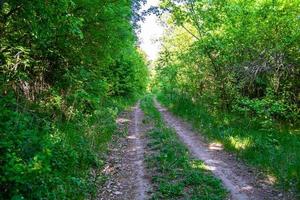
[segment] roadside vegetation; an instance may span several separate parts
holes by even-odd
[[[99,153],[103,152],[115,129],[115,119],[120,110],[133,103],[138,96],[145,90],[147,83],[147,70],[144,60],[144,56],[136,46],[136,39],[131,21],[136,17],[133,10],[139,7],[138,2],[134,4],[130,1],[95,1],[67,0],[45,1],[36,0],[28,1],[0,1],[0,65],[1,69],[0,80],[0,192],[0,199],[85,199],[93,194],[95,187],[95,180],[91,180],[90,173],[92,167],[101,167],[103,160],[99,157]]]
[[[146,159],[147,168],[152,175],[151,181],[153,182],[153,193],[152,199],[199,199],[216,200],[225,199],[227,195],[227,191],[223,187],[220,180],[214,177],[210,172],[205,169],[205,165],[202,161],[193,159],[185,146],[179,139],[174,131],[166,126],[158,110],[154,106],[152,97],[149,95],[141,100],[141,107],[145,114],[144,123],[149,123],[153,125],[153,129],[149,131],[146,135],[149,141],[148,146],[149,155]]]
[[[222,143],[227,150],[234,152],[242,159],[261,170],[277,187],[295,192],[300,198],[300,60],[300,0],[192,0],[162,0],[159,8],[151,8],[143,14],[153,12],[164,20],[167,34],[161,39],[162,48],[158,58],[153,64],[155,69],[152,84],[148,87],[148,71],[144,53],[139,49],[135,30],[141,17],[138,11],[145,0],[32,0],[28,1],[10,0],[0,0],[0,195],[0,199],[85,199],[93,197],[97,180],[91,179],[91,168],[102,168],[104,160],[98,155],[104,152],[116,128],[115,120],[119,112],[142,96],[149,87],[158,95],[158,99],[173,112],[190,121],[211,141]],[[227,193],[220,182],[205,170],[202,162],[192,159],[174,132],[166,127],[152,102],[151,97],[147,96],[140,102],[147,116],[146,123],[155,123],[155,128],[148,133],[149,147],[153,153],[148,159],[148,166],[155,174],[152,180],[155,185],[154,199],[224,199]]]
[[[175,114],[183,118],[192,123],[194,128],[198,130],[202,134],[211,142],[222,143],[226,150],[236,153],[238,157],[243,159],[248,163],[259,168],[269,180],[272,183],[287,191],[290,190],[294,192],[298,190],[299,178],[300,157],[298,153],[300,150],[300,140],[299,135],[288,130],[273,129],[265,130],[250,118],[237,113],[215,112],[208,111],[200,102],[196,104],[185,98],[173,96],[172,100],[171,98],[159,94],[159,100]]]
[[[172,0],[162,0],[160,7],[163,17],[167,19],[167,33],[162,39],[163,46],[156,64],[156,70],[152,90],[158,94],[159,100],[167,106],[175,113],[189,120],[198,129],[210,139],[221,143],[229,150],[234,152],[249,163],[258,167],[269,175],[272,182],[285,190],[292,190],[300,194],[300,162],[299,101],[300,56],[299,52],[300,31],[299,14],[300,0],[291,1],[285,0],[271,1],[267,0],[243,1],[185,1],[179,4]]]

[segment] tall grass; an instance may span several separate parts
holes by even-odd
[[[174,95],[171,99],[167,95],[159,94],[158,99],[174,113],[192,123],[195,129],[206,136],[209,141],[214,141],[222,143],[227,150],[236,153],[240,159],[241,158],[250,164],[257,167],[268,175],[271,181],[284,190],[296,190],[298,195],[300,191],[300,140],[299,129],[281,129],[274,127],[267,130],[250,118],[246,116],[242,116],[236,113],[225,113],[221,111],[210,110],[205,106],[209,102],[192,102],[190,99]]]

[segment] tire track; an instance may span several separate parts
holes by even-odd
[[[146,127],[142,124],[142,122],[144,115],[140,108],[139,103],[137,103],[131,113],[127,113],[126,116],[121,116],[117,121],[119,128],[127,124],[128,130],[128,135],[125,137],[117,137],[113,139],[114,143],[110,148],[110,153],[107,164],[103,172],[108,176],[108,179],[104,185],[99,191],[98,200],[145,200],[150,198],[148,193],[151,189],[151,185],[146,172],[144,164],[144,158],[146,142],[144,136]]]
[[[179,119],[174,116],[158,103],[155,98],[155,105],[162,115],[167,125],[175,130],[181,140],[185,143],[189,150],[195,158],[202,160],[210,171],[223,182],[223,184],[230,192],[230,199],[237,200],[250,200],[289,199],[284,196],[273,188],[267,181],[256,179],[256,174],[249,168],[238,161],[231,155],[223,151],[222,146],[214,144],[207,144],[202,136],[192,131],[192,127],[188,124]]]
[[[135,179],[137,183],[137,188],[135,200],[142,200],[147,199],[149,198],[147,193],[150,189],[150,183],[145,174],[145,169],[143,161],[144,161],[145,148],[145,144],[144,139],[142,136],[143,130],[141,130],[142,124],[142,120],[144,117],[143,113],[140,108],[139,103],[135,106],[134,113],[134,127],[133,125],[134,130],[132,135],[130,136],[134,145],[132,147],[132,153],[135,154],[136,159],[134,160],[134,164],[133,169],[135,168],[137,172]]]

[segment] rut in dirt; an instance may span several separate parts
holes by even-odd
[[[208,144],[204,138],[200,134],[193,131],[190,125],[174,116],[158,103],[156,99],[154,99],[156,108],[159,110],[162,115],[164,120],[169,127],[175,129],[175,130],[179,137],[188,148],[191,154],[197,159],[202,160],[210,171],[223,182],[224,187],[228,189],[230,193],[230,199],[237,200],[259,200],[290,199],[289,197],[275,190],[267,180],[258,177],[254,171],[240,162],[232,155],[223,151],[222,145],[214,144]]]
[[[145,141],[144,143],[145,138],[143,137],[141,128],[142,126],[143,113],[140,108],[138,103],[135,108],[134,113],[134,119],[133,134],[130,136],[133,141],[134,144],[131,151],[135,155],[136,159],[134,161],[134,166],[133,166],[136,170],[137,171],[137,175],[135,178],[137,185],[137,191],[135,197],[136,200],[144,200],[148,198],[148,196],[147,192],[149,191],[150,187],[150,183],[146,176],[144,163],[145,145]]]
[[[109,177],[105,184],[101,189],[97,198],[99,200],[122,200],[126,199],[135,200],[142,200],[149,199],[149,192],[151,189],[151,185],[145,169],[144,163],[145,145],[146,144],[144,135],[146,127],[142,122],[144,115],[138,104],[133,108],[131,112],[126,113],[126,115],[120,116],[118,120],[119,127],[127,123],[128,133],[127,137],[120,137],[115,139],[118,141],[114,141],[114,145],[110,147],[110,154],[108,160],[108,164],[105,168],[104,173]]]

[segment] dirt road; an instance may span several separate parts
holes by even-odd
[[[145,145],[144,132],[145,126],[142,122],[143,117],[143,113],[140,108],[138,103],[131,112],[126,113],[119,117],[117,121],[119,127],[126,126],[129,132],[127,136],[119,138],[113,144],[110,148],[110,153],[107,166],[105,167],[104,172],[109,177],[105,184],[101,189],[102,192],[98,195],[97,199],[106,200],[144,200],[149,198],[148,192],[151,190],[151,186],[145,170],[144,161]]]
[[[235,159],[235,157],[223,151],[222,145],[216,144],[212,144],[206,143],[205,139],[199,134],[193,131],[191,126],[174,116],[163,107],[155,100],[155,105],[162,115],[167,125],[175,130],[179,137],[186,145],[193,156],[198,159],[202,160],[210,171],[223,182],[224,186],[229,190],[231,195],[230,199],[239,200],[246,200],[250,199],[253,200],[286,199],[282,194],[272,189],[272,187],[268,181],[256,178],[258,176],[251,169]]]
[[[101,187],[101,191],[97,197],[98,200],[142,200],[151,198],[151,189],[150,176],[147,172],[144,163],[145,153],[147,156],[146,147],[145,134],[148,130],[153,128],[153,124],[151,125],[143,123],[144,115],[140,108],[139,103],[129,112],[127,112],[120,116],[117,121],[119,128],[128,129],[128,134],[124,137],[116,137],[110,148],[107,164],[103,172],[109,177],[104,186]],[[260,175],[256,170],[245,165],[234,156],[224,151],[221,145],[207,142],[200,134],[192,130],[192,127],[187,123],[171,114],[155,100],[155,105],[161,114],[164,120],[169,127],[175,130],[181,140],[188,148],[192,156],[197,159],[202,160],[210,171],[223,182],[224,187],[231,193],[229,199],[236,200],[266,200],[289,199],[285,194],[275,190],[271,183]]]

